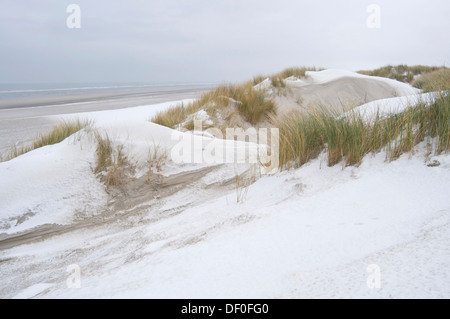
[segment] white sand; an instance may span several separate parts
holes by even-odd
[[[450,226],[450,207],[448,196],[450,185],[450,159],[449,155],[433,156],[429,160],[441,163],[437,168],[427,166],[427,144],[418,145],[414,156],[406,154],[393,163],[385,163],[385,154],[368,155],[359,167],[327,166],[325,153],[298,169],[261,177],[249,187],[244,200],[237,202],[236,168],[232,165],[178,164],[168,161],[163,170],[163,179],[146,181],[146,176],[137,177],[124,187],[106,189],[93,172],[96,144],[89,132],[80,132],[60,143],[38,149],[0,165],[0,264],[0,298],[7,298],[295,298],[448,298],[450,294],[449,250]],[[173,130],[148,122],[148,117],[172,103],[125,109],[77,114],[95,119],[98,130],[107,130],[112,140],[125,146],[125,152],[130,150],[135,162],[145,164],[145,157],[155,138],[164,146],[171,146]],[[325,101],[335,98],[329,85],[346,92],[369,89],[373,96],[390,88],[397,89],[396,85],[368,82],[363,78],[337,77],[334,73],[326,82],[322,77],[317,84],[298,83],[298,89],[314,86],[323,90],[323,94],[310,94]],[[67,289],[67,267],[74,264],[81,268],[81,289]],[[377,265],[381,276],[379,290],[368,286],[370,265]]]
[[[376,100],[408,95],[418,94],[420,91],[407,84],[385,78],[371,77],[343,70],[326,70],[319,72],[307,72],[307,77],[303,79],[292,81],[286,81],[289,89],[287,96],[275,96],[279,109],[281,115],[286,114],[294,110],[300,111],[317,107],[324,107],[340,111],[345,111],[369,102]]]

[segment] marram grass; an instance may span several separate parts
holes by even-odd
[[[92,126],[92,122],[88,120],[79,120],[68,121],[64,121],[56,125],[47,133],[39,135],[35,137],[31,145],[27,145],[13,146],[10,150],[8,155],[3,156],[3,160],[10,160],[31,151],[45,146],[52,145],[62,142],[65,139],[79,131],[87,127]]]
[[[377,117],[371,121],[367,121],[363,116],[357,113],[352,113],[344,118],[323,109],[316,110],[307,114],[290,114],[287,118],[275,119],[273,124],[280,128],[280,167],[285,168],[298,167],[315,158],[325,150],[328,156],[328,164],[332,166],[343,161],[344,165],[359,165],[364,157],[368,154],[386,150],[386,160],[391,161],[408,152],[414,153],[414,146],[425,140],[434,141],[434,149],[436,154],[450,151],[450,94],[442,94],[430,107],[423,104],[409,108],[405,111],[387,118]]]
[[[199,99],[187,104],[181,104],[166,111],[160,113],[151,119],[151,122],[172,128],[176,128],[187,120],[189,116],[204,108],[210,114],[214,114],[216,110],[228,107],[232,101],[236,104],[238,112],[244,120],[254,125],[260,123],[276,113],[276,106],[272,99],[266,97],[263,90],[254,89],[254,86],[268,78],[272,81],[272,86],[279,90],[286,89],[286,84],[285,79],[293,76],[298,78],[304,77],[307,71],[317,71],[322,69],[303,67],[293,67],[285,69],[281,72],[267,76],[262,75],[256,76],[251,81],[238,85],[222,85],[203,94]],[[192,123],[187,123],[186,129],[192,128]]]
[[[107,187],[125,184],[127,179],[126,170],[129,166],[128,159],[123,150],[123,146],[118,146],[114,147],[111,140],[107,134],[103,135],[98,132],[95,132],[95,137],[97,142],[96,155],[97,155],[96,160],[95,174],[102,174],[102,179]]]
[[[209,114],[213,114],[218,110],[229,107],[231,104],[235,104],[236,108],[244,120],[252,124],[256,124],[265,119],[276,112],[274,101],[265,98],[264,92],[254,89],[252,83],[248,82],[240,85],[222,85],[212,90],[205,93],[198,99],[188,104],[180,104],[166,111],[157,114],[151,121],[157,124],[173,128],[175,128],[186,121],[188,117],[204,108]]]

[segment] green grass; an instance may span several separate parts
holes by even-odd
[[[54,126],[48,133],[39,135],[34,139],[31,145],[27,145],[13,146],[10,151],[6,156],[2,156],[4,160],[10,160],[24,154],[36,149],[49,145],[53,145],[61,142],[68,137],[85,128],[92,126],[92,122],[85,120],[78,120],[71,121],[65,121],[61,123]]]
[[[346,165],[359,165],[367,154],[380,152],[383,148],[386,152],[386,160],[391,161],[408,152],[414,153],[414,146],[427,139],[436,141],[434,147],[436,155],[450,151],[450,95],[443,95],[431,106],[421,105],[408,109],[402,113],[384,119],[378,116],[375,120],[369,123],[359,114],[355,113],[345,118],[339,118],[336,114],[323,110],[317,110],[308,114],[292,114],[288,117],[280,119],[274,121],[274,125],[280,128],[280,167],[285,168],[298,167],[317,157],[322,152],[326,150],[328,157],[328,165],[332,166],[342,162]]]

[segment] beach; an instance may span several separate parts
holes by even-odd
[[[446,150],[438,152],[446,140],[449,98],[445,92],[424,92],[408,84],[389,79],[363,75],[345,70],[327,69],[283,78],[285,87],[278,86],[269,77],[250,87],[246,84],[216,89],[204,93],[202,105],[194,100],[205,88],[181,88],[103,92],[75,97],[69,94],[27,104],[23,101],[0,111],[2,144],[7,148],[12,143],[27,141],[59,122],[74,123],[81,119],[92,123],[56,143],[49,142],[26,153],[0,163],[0,298],[7,298],[283,298],[445,298],[449,297],[448,278],[450,223],[448,192],[450,185],[450,158]],[[272,114],[271,140],[223,139],[205,130],[182,127],[194,119],[241,130],[250,126],[242,106],[264,106],[260,98],[273,99],[277,114]],[[430,134],[409,148],[393,148],[405,128],[417,126],[414,119],[423,121],[423,131]],[[176,122],[157,123],[158,117],[164,119],[190,112]],[[267,148],[271,153],[271,164],[279,159],[274,170],[267,170]],[[300,156],[309,152],[312,156],[302,164]],[[258,128],[264,129],[267,118],[262,118]],[[344,155],[335,161],[335,148]],[[79,270],[79,277],[73,277],[73,269]],[[234,161],[224,161],[231,153]],[[332,113],[319,113],[322,107]],[[250,161],[257,150],[257,161]],[[228,105],[219,104],[226,97]]]
[[[178,87],[164,87],[112,92],[102,92],[41,97],[27,98],[16,98],[0,99],[0,152],[7,152],[11,146],[17,143],[26,143],[31,141],[36,135],[47,132],[55,124],[60,120],[58,116],[66,114],[92,112],[96,111],[111,110],[133,107],[144,105],[149,105],[185,99],[194,98],[198,96],[210,87],[206,85],[198,85],[200,86]]]

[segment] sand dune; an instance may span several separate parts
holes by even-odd
[[[274,94],[274,98],[279,106],[279,111],[282,115],[294,110],[300,111],[313,108],[319,106],[340,111],[346,111],[350,109],[372,101],[383,99],[409,95],[418,94],[420,91],[407,84],[393,80],[382,78],[365,76],[352,72],[337,70],[327,70],[319,72],[308,72],[306,78],[286,81],[288,92],[286,96]]]
[[[338,165],[327,167],[325,153],[300,168],[264,176],[258,173],[258,164],[176,162],[172,155],[164,159],[160,169],[152,170],[152,150],[171,151],[181,135],[201,141],[199,150],[203,151],[210,145],[223,145],[223,150],[240,149],[249,154],[251,145],[179,131],[149,122],[150,117],[173,106],[173,102],[129,108],[92,112],[93,109],[119,106],[110,101],[82,104],[0,110],[3,123],[9,123],[9,130],[20,137],[22,125],[36,123],[37,130],[43,127],[38,121],[84,118],[94,121],[97,132],[108,135],[114,148],[126,155],[130,173],[124,184],[108,187],[102,178],[106,172],[95,173],[97,145],[94,130],[86,129],[57,144],[40,148],[6,162],[0,163],[0,254],[0,298],[359,298],[449,297],[448,281],[450,209],[448,199],[450,159],[448,155],[430,156],[426,142],[417,146],[413,156],[406,154],[394,162],[386,163],[384,153],[367,156],[360,165],[353,167]],[[279,111],[303,110],[319,104],[339,108],[343,102],[350,108],[376,99],[404,96],[359,107],[362,111],[385,105],[400,108],[418,90],[399,82],[366,77],[341,71],[315,72],[304,79],[288,79],[286,96],[278,96],[273,87],[267,87],[279,102]],[[368,265],[378,266],[382,271],[382,289],[372,289],[368,284]],[[81,289],[69,289],[67,268],[77,266],[81,271]],[[423,160],[427,157],[440,165],[431,167]]]

